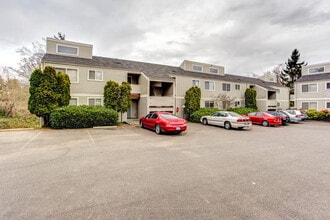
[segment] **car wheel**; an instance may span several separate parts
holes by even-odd
[[[230,122],[225,122],[224,124],[224,128],[227,130],[228,130],[232,127],[231,126]]]
[[[265,119],[262,123],[262,126],[267,127],[269,126],[269,124]]]
[[[161,134],[161,129],[159,124],[158,123],[155,127],[155,130],[156,134]]]
[[[207,119],[205,117],[202,121],[203,125],[207,125],[208,123]]]
[[[143,122],[140,120],[140,124],[139,122],[141,128],[144,128]]]

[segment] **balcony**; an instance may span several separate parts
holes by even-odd
[[[141,85],[135,84],[131,84],[131,90],[132,88],[131,93],[140,94],[141,92]]]
[[[154,107],[161,108],[173,108],[174,104],[174,100],[173,96],[150,96],[149,99],[149,104],[150,108]]]

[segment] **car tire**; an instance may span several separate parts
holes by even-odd
[[[141,128],[144,128],[143,122],[140,120],[140,124],[139,122]]]
[[[229,123],[228,121],[224,123],[224,128],[227,130],[231,129],[231,126],[230,121]]]
[[[155,129],[156,134],[161,134],[161,129],[159,124],[156,124]]]
[[[208,123],[207,119],[205,117],[202,121],[203,126],[204,125],[207,125]]]
[[[262,122],[262,126],[267,127],[269,126],[269,123],[265,120],[263,121]]]

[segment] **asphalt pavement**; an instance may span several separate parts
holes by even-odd
[[[269,127],[255,126],[250,130],[226,130],[220,127],[189,123],[187,131],[179,135],[158,135],[153,132],[134,125],[124,125],[114,129],[75,129],[59,130],[45,129],[10,131],[0,132],[0,219],[330,219],[330,146],[329,141],[330,123],[311,121],[279,127]]]

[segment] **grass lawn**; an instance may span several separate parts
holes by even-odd
[[[0,129],[5,129],[24,128],[40,128],[40,122],[39,118],[25,110],[22,111],[18,112],[15,117],[8,117],[0,116]]]

